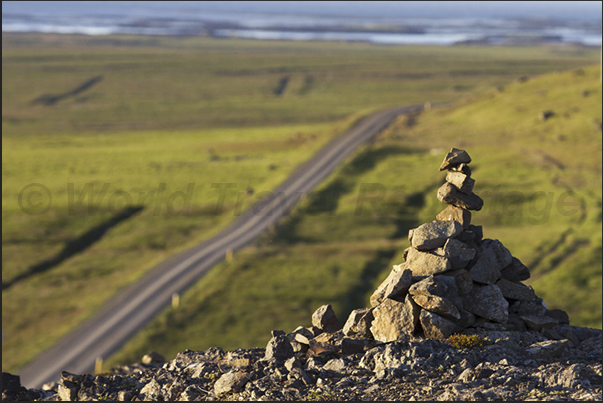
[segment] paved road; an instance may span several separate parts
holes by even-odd
[[[214,265],[224,259],[227,251],[235,251],[248,244],[286,213],[299,199],[322,181],[348,156],[359,146],[373,138],[393,121],[398,115],[423,108],[419,105],[383,110],[364,118],[343,135],[333,140],[301,166],[268,197],[257,203],[243,213],[228,227],[212,238],[158,265],[136,282],[119,291],[100,311],[20,370],[19,374],[23,385],[29,388],[39,387],[46,382],[57,381],[62,370],[78,374],[92,373],[97,357],[107,357],[116,351],[149,321],[170,305],[173,293],[181,293],[207,273]]]

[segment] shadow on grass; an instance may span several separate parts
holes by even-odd
[[[47,106],[51,106],[64,99],[75,96],[87,90],[95,85],[103,79],[102,75],[91,78],[72,90],[64,93],[55,95],[51,94],[45,94],[37,98],[30,103],[32,104],[42,104]]]
[[[310,201],[307,207],[298,211],[279,224],[274,241],[290,244],[318,242],[297,233],[298,227],[304,219],[308,219],[308,215],[316,216],[335,212],[341,198],[355,189],[359,176],[374,169],[381,162],[391,157],[424,152],[424,150],[408,150],[398,146],[387,146],[366,150],[358,155],[342,169],[341,173],[325,187],[309,196]],[[367,261],[362,269],[359,280],[345,297],[344,305],[346,309],[346,316],[353,310],[366,306],[367,302],[366,298],[368,293],[373,291],[375,279],[387,269],[398,250],[394,248],[376,250],[371,260]],[[396,228],[388,238],[397,239],[407,236],[409,230],[420,225],[418,218],[418,213],[425,205],[427,193],[434,190],[428,185],[424,190],[413,193],[407,196],[403,204],[388,206],[389,215],[385,219],[394,224]]]
[[[390,266],[393,258],[396,254],[398,249],[390,248],[386,249],[377,250],[373,258],[365,263],[361,273],[360,280],[354,288],[350,291],[345,305],[347,310],[344,313],[346,318],[353,310],[367,306],[367,301],[368,293],[374,291],[375,284],[374,280]],[[389,239],[398,239],[407,236],[409,230],[417,227],[421,224],[417,218],[420,210],[425,204],[425,198],[429,189],[424,190],[426,191],[413,193],[407,197],[406,203],[401,206],[392,217],[391,221],[395,224],[396,229]]]
[[[71,257],[85,250],[102,238],[107,231],[123,221],[128,219],[135,214],[144,209],[140,205],[126,208],[118,214],[112,217],[108,220],[94,227],[79,237],[66,244],[62,251],[52,258],[32,266],[23,273],[19,274],[11,280],[2,283],[2,290],[7,289],[13,285],[32,276],[45,272],[55,267]]]
[[[336,211],[341,198],[354,190],[357,182],[357,177],[375,168],[377,164],[392,156],[406,155],[424,152],[423,150],[410,150],[397,146],[385,146],[377,148],[370,148],[359,154],[343,168],[341,174],[330,182],[327,186],[319,191],[312,192],[308,195],[309,201],[308,206],[283,220],[278,226],[275,241],[288,244],[294,244],[300,242],[316,242],[312,238],[300,236],[297,232],[298,226],[306,215],[317,216],[332,213]],[[398,227],[397,234],[407,231],[414,222],[409,223],[397,214],[392,218]],[[424,202],[424,194],[416,194],[409,197],[408,201],[412,206],[420,209]],[[396,235],[399,237],[404,235]]]

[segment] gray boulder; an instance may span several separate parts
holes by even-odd
[[[412,235],[411,245],[415,248],[422,251],[429,251],[443,246],[449,238],[453,238],[458,235],[463,231],[462,225],[456,221],[435,221],[424,224],[413,230]]]
[[[450,171],[447,173],[446,180],[447,182],[453,185],[461,192],[466,194],[470,194],[472,193],[475,180],[464,174],[460,172]]]
[[[453,185],[447,182],[446,182],[438,189],[437,198],[443,203],[452,205],[469,210],[474,210],[479,211],[483,206],[483,201],[480,197],[473,193],[467,194],[461,192]]]
[[[402,269],[402,270],[394,268],[383,282],[379,285],[370,298],[370,302],[371,306],[378,306],[386,297],[404,300],[405,295],[412,282],[412,271],[408,269]]]
[[[451,148],[449,152],[445,157],[439,169],[441,171],[452,168],[459,165],[463,163],[467,164],[471,162],[471,159],[468,153],[464,150],[455,148]]]
[[[523,284],[518,282],[514,282],[503,278],[501,278],[495,283],[499,287],[505,298],[510,299],[517,300],[521,300],[532,301],[536,299],[535,293],[532,287]]]
[[[283,334],[280,334],[276,336],[271,338],[266,347],[264,359],[267,360],[273,359],[280,360],[285,360],[289,358],[294,355],[293,347],[291,345],[287,336]]]
[[[420,316],[420,323],[426,338],[440,340],[444,339],[454,333],[456,326],[453,322],[435,313],[426,310],[422,310]]]
[[[405,268],[410,269],[413,277],[428,276],[444,272],[451,269],[450,260],[445,255],[443,248],[439,248],[428,252],[423,252],[411,247],[408,251]]]
[[[501,269],[509,265],[512,261],[512,254],[497,240],[487,239],[482,241],[477,251],[478,257],[474,264],[469,269],[469,273],[473,281],[484,284],[494,284],[501,276]]]
[[[509,312],[521,316],[528,315],[541,316],[546,315],[547,309],[544,305],[542,299],[537,298],[531,301],[519,300],[515,301],[511,303],[509,308]]]
[[[471,212],[462,208],[453,205],[449,205],[435,217],[436,219],[442,221],[449,221],[453,220],[458,222],[466,229],[470,225],[471,219]]]
[[[464,309],[476,315],[489,320],[503,324],[507,322],[509,314],[509,304],[501,292],[499,287],[494,284],[482,286],[476,284],[468,295],[462,297]]]
[[[407,295],[405,302],[401,302],[390,299],[387,299],[373,310],[374,319],[370,329],[374,339],[386,343],[400,339],[404,335],[412,335],[414,332],[419,319],[420,307]]]
[[[455,279],[452,277],[441,275],[433,276],[433,275],[413,284],[409,289],[409,294],[413,296],[422,295],[435,296],[444,298],[453,303],[457,308],[462,309],[463,307],[463,302],[458,292]]]
[[[460,320],[461,316],[457,307],[448,300],[444,298],[438,296],[428,295],[414,295],[412,297],[416,304],[424,309],[450,319]]]
[[[442,275],[451,277],[455,279],[456,288],[457,288],[459,295],[467,294],[472,290],[473,286],[473,282],[467,270],[463,269],[454,270],[448,271],[442,274]]]
[[[530,330],[539,331],[543,329],[549,328],[555,328],[560,323],[555,319],[545,315],[539,316],[541,315],[521,315],[520,318],[525,322],[527,326]]]
[[[558,358],[562,355],[568,344],[568,340],[545,340],[547,341],[538,342],[531,345],[525,350],[534,357],[538,359],[545,359]]]
[[[370,327],[373,319],[372,308],[360,308],[362,309],[357,309],[351,312],[343,328],[343,333],[347,336],[359,336],[367,338],[373,337],[370,331]]]
[[[517,258],[513,256],[511,263],[502,269],[501,270],[501,277],[506,279],[510,281],[522,281],[526,280],[530,278],[530,273],[528,268]]]
[[[412,271],[408,269],[404,269],[401,271],[397,272],[393,279],[387,286],[385,292],[385,297],[398,300],[404,300],[405,297],[409,288],[412,284]]]
[[[444,254],[450,261],[451,269],[462,269],[466,267],[474,258],[476,254],[476,250],[470,247],[466,244],[462,242],[455,239],[448,239],[445,244],[443,248]]]
[[[334,312],[330,304],[327,304],[322,306],[315,311],[312,316],[312,325],[326,332],[332,333],[337,331],[337,330],[341,329],[341,325]]]
[[[222,396],[232,392],[237,392],[241,390],[249,380],[247,373],[243,372],[236,371],[232,371],[222,375],[214,385],[214,392],[216,396]]]

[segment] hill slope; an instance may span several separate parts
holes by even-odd
[[[170,356],[186,348],[202,350],[212,346],[228,348],[263,346],[270,329],[290,330],[303,323],[319,305],[331,303],[342,321],[352,309],[368,306],[368,295],[389,272],[392,264],[402,263],[402,251],[408,246],[407,231],[431,219],[446,206],[436,200],[436,191],[445,178],[436,170],[449,147],[464,147],[473,158],[474,191],[484,199],[484,208],[473,215],[472,223],[484,226],[484,237],[498,239],[530,268],[533,277],[528,281],[549,307],[568,311],[572,325],[601,328],[601,90],[598,65],[586,68],[520,80],[446,108],[438,108],[414,117],[402,117],[372,144],[363,148],[281,222],[273,234],[237,254],[232,262],[219,265],[212,274],[191,289],[178,309],[166,312],[132,341],[110,363],[134,362],[151,349]],[[543,121],[540,113],[551,110],[554,115]]]

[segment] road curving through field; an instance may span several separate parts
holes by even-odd
[[[345,133],[330,142],[296,170],[267,197],[260,200],[244,212],[226,228],[210,239],[157,265],[137,281],[121,290],[95,314],[57,342],[54,346],[40,354],[20,370],[21,383],[28,388],[38,388],[45,383],[59,380],[61,370],[79,374],[93,372],[97,358],[108,357],[115,352],[150,321],[171,304],[173,295],[182,293],[197,281],[228,254],[249,244],[290,210],[297,201],[321,182],[358,147],[373,138],[392,123],[398,116],[423,109],[423,104],[381,110],[362,119]]]

